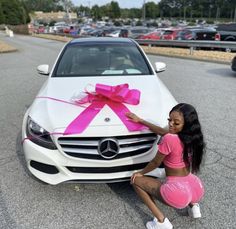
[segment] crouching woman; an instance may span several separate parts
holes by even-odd
[[[172,224],[155,203],[154,197],[165,204],[175,208],[181,209],[187,207],[189,215],[194,218],[198,218],[201,217],[199,202],[203,196],[204,190],[202,183],[198,177],[193,174],[199,171],[205,149],[205,146],[201,129],[197,113],[194,107],[188,104],[181,103],[172,108],[169,114],[169,129],[167,130],[152,124],[140,118],[136,115],[132,113],[127,113],[127,117],[129,117],[131,121],[137,122],[147,126],[152,131],[163,136],[159,145],[159,149],[155,157],[147,165],[142,171],[134,173],[131,178],[131,182],[136,192],[151,211],[154,216],[152,221],[147,222],[146,227],[149,229],[169,229],[174,228]],[[145,174],[159,167],[162,162],[164,163],[166,178],[164,182],[159,181],[158,179],[147,176]]]

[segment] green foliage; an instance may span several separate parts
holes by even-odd
[[[5,14],[3,12],[2,4],[0,1],[0,24],[4,24],[5,22]]]
[[[161,17],[169,17],[192,18],[210,18],[214,19],[225,18],[229,18],[233,19],[234,16],[235,18],[236,1],[234,0],[161,0],[158,5]]]
[[[130,19],[137,18],[141,18],[142,16],[142,9],[132,8],[129,10],[129,13],[128,18],[132,18]]]
[[[141,20],[143,13],[143,8],[121,9],[117,1],[112,1],[106,5],[100,6],[96,5],[91,8],[83,5],[74,7],[71,0],[0,0],[0,24],[6,23],[14,25],[21,24],[25,24],[30,21],[29,12],[36,11],[42,11],[44,12],[70,10],[76,12],[80,16],[78,17],[89,16],[96,20],[100,20],[104,17],[108,17],[114,20],[120,18],[124,19],[128,18],[132,19],[137,18]],[[147,19],[166,18],[184,19],[187,20],[195,18],[205,19],[207,22],[212,23],[216,20],[219,21],[223,20],[230,21],[236,21],[236,0],[161,0],[157,3],[153,2],[145,2],[145,16]]]
[[[149,2],[145,4],[146,13],[146,17],[148,18],[152,18],[153,19],[158,17],[159,13],[159,9],[158,5],[153,2]]]
[[[110,4],[109,9],[110,18],[119,18],[121,15],[120,8],[118,3],[114,1],[113,0]]]
[[[93,6],[91,10],[91,14],[93,18],[93,19],[98,20],[100,20],[102,18],[102,14],[103,14],[99,6],[98,5],[94,5],[96,6]]]
[[[18,0],[10,0],[12,1],[4,0],[0,0],[0,23],[4,23],[10,25],[17,25],[24,24],[28,23],[30,19],[27,11],[23,3]]]
[[[49,12],[54,11],[62,11],[66,8],[69,7],[73,7],[73,4],[70,2],[72,1],[58,0],[21,0],[25,5],[26,7],[27,5],[27,10],[28,12],[37,11]]]

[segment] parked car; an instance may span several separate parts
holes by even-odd
[[[52,29],[53,33],[63,33],[65,28],[66,30],[68,27],[68,25],[64,22],[58,22],[56,23],[55,23]]]
[[[111,27],[109,28],[104,28],[103,31],[103,36],[106,36],[112,32],[117,30],[117,28]]]
[[[113,31],[105,36],[109,37],[128,37],[128,30],[126,29],[120,29]]]
[[[218,32],[214,29],[204,28],[195,28],[193,29],[185,29],[181,31],[179,31],[175,38],[175,40],[214,40],[218,41],[220,40],[220,36]]]
[[[94,29],[93,31],[89,32],[88,36],[89,34],[89,36],[100,37],[104,35],[103,29]]]
[[[135,27],[128,29],[128,37],[132,38],[133,39],[138,39],[139,36],[142,35],[146,34],[152,31],[150,30],[152,29],[150,29],[146,27]]]
[[[44,33],[45,31],[45,26],[43,25],[37,25],[39,26],[35,26],[34,31],[34,33],[41,34],[39,33]]]
[[[139,36],[138,39],[145,39],[156,40],[160,40],[161,38],[162,33],[163,35],[163,31],[154,31],[156,32],[152,32],[142,35]]]
[[[236,42],[236,23],[229,23],[227,24],[220,24],[216,26],[216,29],[219,34],[221,42],[222,41]],[[224,51],[229,52],[233,52],[231,51],[235,52],[236,50],[236,48],[225,48]]]
[[[164,31],[161,37],[161,39],[166,40],[175,40],[177,35],[178,35],[178,33],[183,29],[168,29]]]
[[[71,26],[68,26],[63,28],[63,33],[65,33],[69,34],[71,29]]]
[[[38,65],[38,73],[49,76],[30,107],[25,114],[22,127],[23,149],[28,169],[35,177],[49,184],[58,184],[64,182],[117,182],[129,180],[134,171],[142,169],[156,154],[160,137],[141,126],[127,120],[125,113],[131,111],[163,127],[168,125],[167,118],[171,108],[176,105],[176,101],[155,73],[165,70],[165,64],[160,62],[155,63],[155,70],[143,50],[134,40],[126,38],[83,38],[75,39],[66,44],[57,58],[50,73],[48,65]],[[155,176],[155,170],[150,174]]]
[[[232,71],[236,71],[236,56],[232,59],[231,66]]]
[[[227,24],[221,24],[217,25],[216,29],[220,35],[220,39],[223,41],[236,41],[236,23],[229,23]]]

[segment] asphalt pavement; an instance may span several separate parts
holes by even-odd
[[[105,229],[140,229],[145,228],[145,223],[153,217],[136,195],[129,183],[105,184],[61,184],[56,186],[46,185],[32,178],[26,169],[21,144],[21,126],[24,113],[32,101],[45,80],[47,76],[37,76],[36,67],[41,64],[49,63],[51,66],[64,43],[60,42],[16,35],[13,39],[0,34],[0,39],[16,47],[19,51],[12,53],[0,54],[0,127],[1,131],[0,138],[0,229],[6,229],[10,228],[15,229],[94,229],[98,228]],[[236,74],[232,72],[229,65],[157,56],[149,56],[152,63],[163,60],[167,65],[167,70],[158,75],[179,102],[187,102],[193,104],[198,111],[207,145],[207,149],[203,167],[199,175],[203,181],[206,193],[201,203],[202,218],[197,220],[190,219],[187,215],[186,209],[182,210],[176,210],[160,204],[161,208],[177,229],[227,229],[236,228],[235,220],[236,216],[236,162],[235,152],[236,144],[236,107],[235,103],[236,99],[235,87],[236,79]]]

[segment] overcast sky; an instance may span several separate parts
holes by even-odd
[[[72,0],[75,6],[79,6],[81,5],[89,7],[91,7],[96,4],[100,6],[111,2],[111,0]],[[113,0],[119,3],[120,8],[141,8],[144,2],[144,0]],[[160,1],[158,0],[145,0],[146,4],[148,2],[153,2],[157,3]]]

